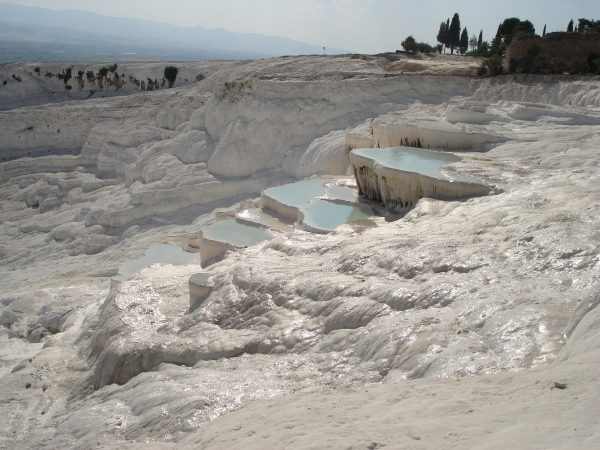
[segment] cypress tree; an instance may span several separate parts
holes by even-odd
[[[449,23],[449,18],[447,22],[441,22],[439,32],[437,36],[437,41],[441,44],[446,47],[448,47],[448,43]]]
[[[480,30],[480,32],[478,40],[478,48],[481,47],[483,40],[483,30]]]
[[[461,39],[460,32],[461,32],[460,21],[458,13],[455,13],[452,19],[452,21],[449,27],[448,38],[448,42],[447,46],[449,46],[451,50],[451,54],[453,54],[454,49],[460,45],[460,37]]]
[[[467,28],[465,27],[462,32],[461,36],[460,37],[459,47],[460,51],[464,54],[467,51],[469,38]]]
[[[546,25],[544,25],[543,33],[542,37],[545,37],[546,33]]]
[[[571,20],[568,25],[567,30],[567,32],[573,32],[574,30],[574,22],[571,18]]]

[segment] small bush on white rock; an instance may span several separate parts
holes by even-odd
[[[172,66],[167,66],[164,71],[164,77],[168,80],[169,84],[169,88],[172,88],[176,79],[178,73],[178,69],[176,67]]]

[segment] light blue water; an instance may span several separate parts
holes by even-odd
[[[333,199],[337,199],[346,201],[351,202],[357,202],[358,198],[357,191],[346,187],[340,186],[333,186],[326,189],[327,198]]]
[[[438,177],[440,176],[439,168],[445,165],[456,162],[461,160],[458,156],[452,154],[423,149],[404,147],[393,147],[384,149],[375,148],[363,149],[355,149],[352,152],[358,155],[367,157],[375,160],[381,164],[389,167],[423,174]]]
[[[254,245],[260,242],[267,241],[273,238],[272,233],[260,228],[246,225],[239,223],[234,219],[217,222],[209,226],[203,228],[204,236],[209,239],[227,243],[241,247]]]
[[[349,222],[367,219],[373,216],[370,208],[363,206],[356,206],[341,204],[315,199],[306,206],[301,209],[305,216],[303,222],[320,229],[332,231],[339,226]]]
[[[179,246],[168,244],[156,244],[150,246],[143,256],[137,259],[124,262],[119,267],[119,271],[118,275],[112,278],[118,281],[126,281],[135,273],[155,263],[161,263],[179,265],[194,261],[199,258],[199,254],[186,252],[182,250]]]
[[[315,179],[313,180],[306,180],[295,183],[267,189],[263,192],[270,197],[290,206],[300,207],[304,205],[314,198],[324,195],[326,190],[324,184],[325,180],[319,179]]]

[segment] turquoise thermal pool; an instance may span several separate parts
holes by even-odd
[[[258,208],[251,208],[253,209],[248,209],[241,212],[236,215],[236,221],[243,223],[250,223],[250,225],[267,226],[282,232],[288,233],[292,233],[294,230],[293,226],[282,222]]]
[[[341,186],[335,186],[325,187],[327,180],[321,179],[311,179],[268,189],[264,191],[264,194],[286,205],[293,206],[298,208],[302,207],[315,198],[324,196],[329,199],[340,200],[354,203],[358,201],[358,197],[355,190]]]
[[[267,189],[264,192],[264,194],[281,202],[282,203],[290,206],[299,207],[303,206],[315,197],[323,196],[326,191],[324,184],[325,180],[321,179],[312,179]]]
[[[202,229],[205,238],[214,241],[225,242],[238,247],[251,246],[264,241],[267,241],[273,238],[273,234],[263,229],[238,223],[235,219],[230,219],[217,222]]]
[[[331,181],[324,179],[312,179],[264,190],[263,199],[272,199],[276,202],[268,200],[267,207],[291,219],[300,221],[302,225],[306,225],[305,230],[322,231],[332,231],[339,226],[348,222],[366,219],[373,215],[369,207],[360,205],[357,191],[347,187],[334,185],[327,186]]]
[[[356,149],[351,152],[357,155],[372,159],[385,166],[396,169],[414,172],[439,178],[442,174],[438,171],[440,167],[456,162],[460,161],[459,157],[453,154],[417,148],[401,147],[394,147],[385,149],[375,148]]]
[[[333,186],[326,189],[326,198],[331,199],[341,200],[354,203],[358,202],[358,195],[356,191],[352,189],[346,187],[340,186]]]
[[[301,209],[304,214],[303,223],[309,226],[322,230],[332,231],[341,225],[350,222],[367,219],[373,216],[372,210],[368,207],[360,205],[355,205],[343,204],[314,199]]]
[[[119,271],[117,276],[112,279],[120,282],[126,281],[135,273],[155,263],[162,263],[166,264],[179,265],[191,262],[199,258],[199,254],[186,252],[182,250],[179,246],[168,244],[156,244],[150,246],[143,256],[137,259],[124,262],[119,267]]]

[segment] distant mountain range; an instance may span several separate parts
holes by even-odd
[[[0,62],[32,60],[62,60],[66,61],[111,60],[134,60],[255,59],[289,55],[320,54],[324,51],[321,47],[286,38],[250,33],[235,33],[220,29],[209,29],[198,26],[185,28],[163,23],[136,19],[108,17],[85,11],[73,10],[56,11],[7,3],[0,3]],[[327,54],[344,54],[348,51],[327,47]]]

